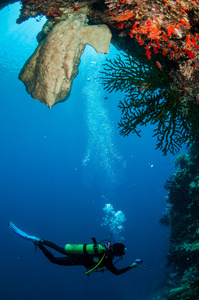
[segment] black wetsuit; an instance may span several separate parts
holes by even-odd
[[[64,266],[81,266],[79,265],[86,267],[87,269],[91,269],[95,267],[97,263],[93,260],[96,256],[97,255],[85,254],[69,254],[71,255],[66,254],[64,247],[60,247],[53,243],[45,240],[41,240],[43,241],[38,243],[38,246],[46,257],[53,263]],[[105,256],[99,266],[99,268],[105,267],[106,268],[111,272],[116,275],[119,275],[126,272],[132,268],[131,266],[126,267],[119,270],[113,265],[113,262],[114,256],[111,249],[107,249],[105,253]],[[68,256],[60,257],[54,257],[54,255],[48,250],[43,246],[45,245],[55,250],[60,253],[67,255]],[[104,253],[100,254],[98,254],[99,262],[103,255]]]

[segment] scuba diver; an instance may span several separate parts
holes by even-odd
[[[87,270],[84,274],[89,275],[93,271],[104,271],[104,268],[116,275],[122,274],[128,271],[133,268],[137,267],[143,261],[137,258],[131,265],[121,269],[116,268],[113,263],[113,259],[116,257],[120,257],[117,262],[122,258],[126,251],[125,246],[121,243],[116,243],[112,245],[107,241],[103,246],[99,243],[97,243],[95,238],[92,238],[94,244],[66,244],[65,247],[60,247],[53,243],[27,234],[18,228],[10,221],[8,225],[13,232],[25,239],[29,240],[33,242],[35,246],[38,246],[45,256],[53,263],[64,266],[84,266]],[[63,257],[55,257],[44,245],[53,249],[60,253],[66,255]]]

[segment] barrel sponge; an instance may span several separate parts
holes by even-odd
[[[19,75],[19,78],[24,84],[28,93],[32,96],[33,99],[37,99],[48,106],[50,108],[56,103],[64,101],[69,97],[73,80],[77,75],[81,56],[87,44],[91,45],[97,52],[104,53],[108,53],[112,34],[106,25],[98,25],[88,26],[85,22],[82,23],[81,19],[70,19],[70,23],[68,20],[62,20],[55,25],[46,37],[45,36],[34,52],[24,65]]]

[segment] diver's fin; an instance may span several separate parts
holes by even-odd
[[[24,232],[18,228],[11,222],[10,221],[8,225],[10,229],[18,235],[25,239],[29,240],[34,242],[37,241],[39,242],[41,239],[37,237],[29,235]]]
[[[33,242],[34,244],[34,249],[36,253],[38,246],[38,244],[37,243]]]

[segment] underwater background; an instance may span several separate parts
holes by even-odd
[[[6,7],[0,11],[1,27],[0,49],[1,97],[0,122],[1,138],[0,156],[1,160],[0,185],[0,231],[1,247],[0,264],[1,268],[0,299],[4,300],[17,299],[93,299],[131,299],[138,300],[157,299],[158,289],[164,281],[166,272],[166,256],[169,246],[169,229],[160,225],[159,220],[164,213],[166,205],[164,184],[174,169],[175,157],[169,153],[165,158],[161,151],[155,150],[156,140],[152,138],[153,126],[143,127],[141,139],[133,134],[125,138],[119,135],[118,124],[120,117],[118,102],[125,96],[121,93],[109,93],[104,90],[100,78],[106,58],[114,58],[119,51],[112,45],[108,55],[97,54],[92,47],[87,46],[81,59],[78,76],[74,80],[70,97],[66,102],[54,106],[51,110],[38,101],[34,101],[27,93],[24,86],[18,79],[18,74],[27,58],[31,55],[37,45],[36,36],[45,21],[45,17],[40,20],[31,19],[18,26],[15,21],[19,13],[20,6],[18,3]],[[143,259],[143,264],[118,277],[109,272],[93,273],[89,276],[84,275],[85,267],[64,267],[51,264],[38,249],[36,253],[32,243],[22,239],[11,232],[8,227],[9,220],[27,233],[53,242],[61,246],[67,243],[91,243],[94,236],[98,241],[111,238],[112,242],[122,241],[128,250],[125,256],[115,267],[119,268],[126,267],[137,258]],[[104,221],[107,215],[106,204],[110,204],[117,216],[106,225]],[[119,210],[125,218],[117,220]]]

